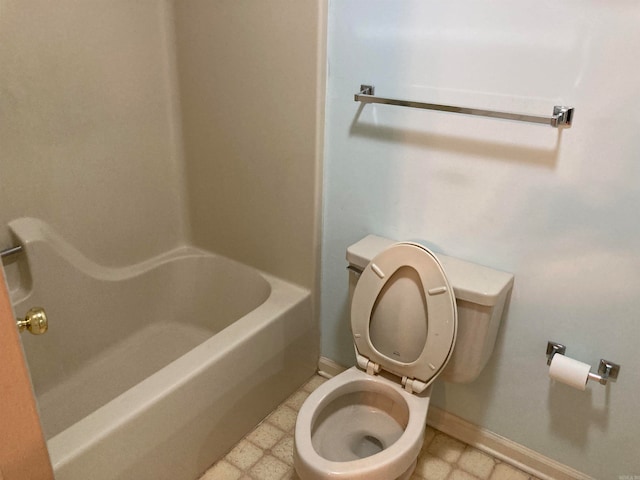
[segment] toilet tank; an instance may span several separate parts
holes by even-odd
[[[442,265],[455,294],[458,316],[458,328],[453,353],[447,365],[438,378],[457,383],[467,383],[476,379],[488,361],[494,348],[500,322],[513,285],[513,275],[508,273],[433,252]],[[347,256],[350,272],[350,299],[360,273],[377,254],[396,242],[386,238],[370,235],[347,248]]]

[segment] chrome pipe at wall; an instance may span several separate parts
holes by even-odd
[[[8,257],[12,255],[20,253],[23,251],[23,247],[21,245],[17,245],[0,251],[0,258],[3,258]]]

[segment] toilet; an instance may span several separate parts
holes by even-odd
[[[432,252],[420,243],[392,241],[372,234],[346,249],[350,274],[351,324],[357,365],[335,376],[316,389],[306,400],[300,409],[295,426],[294,465],[300,480],[340,479],[405,480],[411,476],[423,443],[432,384],[436,378],[463,383],[473,381],[485,366],[493,349],[502,313],[513,284],[513,275]]]

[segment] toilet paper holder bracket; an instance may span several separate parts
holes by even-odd
[[[604,359],[600,359],[597,374],[590,372],[588,374],[588,380],[596,381],[605,386],[609,380],[615,381],[618,377],[620,369],[620,365]],[[566,351],[566,346],[556,342],[548,341],[546,352],[547,358],[547,364],[550,365],[554,355],[559,354],[564,355]]]
[[[618,377],[620,365],[614,363],[604,359],[600,359],[598,370],[598,375],[590,372],[588,376],[590,380],[598,381],[601,385],[606,385],[609,380],[615,381]]]
[[[556,353],[564,355],[566,351],[566,346],[562,344],[555,342],[548,341],[546,352],[547,358],[547,365],[550,365],[553,357]]]

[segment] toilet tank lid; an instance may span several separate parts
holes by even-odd
[[[494,306],[504,294],[512,288],[514,276],[510,273],[501,271],[434,252],[436,256],[441,263],[449,281],[453,287],[456,298],[485,306]],[[376,255],[396,242],[386,238],[373,235],[369,235],[347,248],[346,258],[349,264],[362,270]]]

